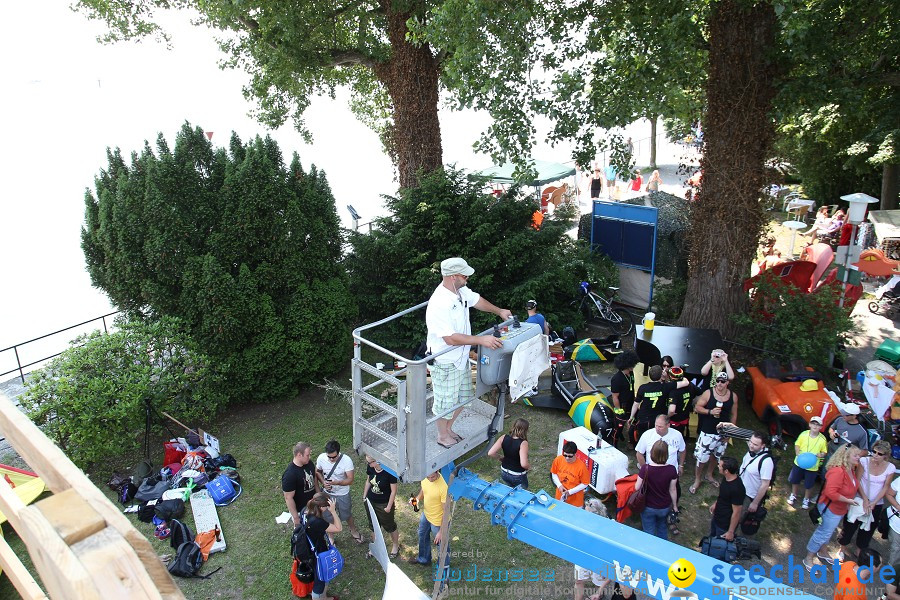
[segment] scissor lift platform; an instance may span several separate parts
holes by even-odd
[[[438,444],[437,416],[432,413],[433,391],[429,382],[428,363],[441,353],[414,360],[402,356],[363,337],[365,332],[425,308],[425,302],[390,317],[354,330],[354,357],[352,361],[353,412],[354,420],[354,448],[361,453],[369,454],[405,482],[418,481],[487,441],[492,428],[496,431],[503,430],[504,400],[499,396],[495,402],[487,401],[486,392],[491,391],[508,376],[513,352],[522,343],[543,333],[536,325],[512,320],[502,325],[513,324],[508,330],[496,333],[504,340],[503,348],[481,354],[478,363],[479,369],[473,372],[476,399],[463,404],[464,408],[452,427],[464,440],[447,448]],[[363,348],[370,349],[404,365],[397,370],[389,372],[363,359]],[[448,417],[458,407],[452,407],[440,416]]]

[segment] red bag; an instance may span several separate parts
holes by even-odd
[[[173,441],[168,441],[163,443],[165,453],[163,463],[165,465],[169,465],[173,463],[177,463],[180,465],[187,452],[187,448],[181,443]]]
[[[290,578],[293,593],[296,597],[301,598],[311,595],[314,586],[314,582],[304,583],[299,580],[296,573],[299,560],[295,558],[292,563]]]

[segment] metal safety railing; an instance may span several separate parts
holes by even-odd
[[[41,364],[46,361],[62,354],[70,345],[66,342],[65,347],[59,351],[28,362],[23,363],[22,355],[19,350],[28,345],[72,330],[99,321],[102,325],[104,333],[108,333],[109,327],[107,323],[107,319],[120,313],[122,311],[114,311],[58,330],[50,333],[45,334],[0,350],[0,357],[10,352],[14,354],[16,364],[16,368],[0,373],[0,377],[17,372],[23,384],[25,382],[24,375],[29,372],[28,368]]]
[[[427,301],[378,321],[359,327],[353,331],[354,353],[352,361],[353,425],[354,447],[358,452],[370,455],[404,481],[417,481],[483,443],[497,412],[497,408],[477,397],[473,400],[464,400],[434,415],[432,404],[434,394],[429,379],[428,364],[436,357],[452,350],[448,348],[420,359],[410,359],[384,347],[365,337],[372,330],[396,319],[408,316],[425,308]],[[437,444],[437,421],[464,405],[468,407],[466,418],[456,426],[464,440],[448,448]],[[386,372],[363,357],[364,347],[405,364],[392,372]],[[502,411],[497,426],[502,428]],[[476,385],[476,397],[480,388]]]

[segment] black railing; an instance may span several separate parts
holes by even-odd
[[[60,355],[68,346],[56,353],[41,357],[34,361],[23,364],[20,356],[19,349],[27,345],[46,338],[86,325],[99,321],[101,321],[104,333],[108,333],[107,318],[119,314],[120,311],[114,311],[62,329],[28,340],[0,350],[0,356],[7,352],[14,352],[16,363],[16,368],[0,373],[0,377],[17,372],[23,384],[25,381],[24,376],[28,371],[26,369]]]

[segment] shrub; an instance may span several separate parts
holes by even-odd
[[[323,172],[304,171],[296,154],[287,168],[277,144],[268,137],[244,144],[233,133],[228,150],[213,148],[201,129],[183,125],[172,151],[160,134],[155,154],[149,145],[127,165],[118,151],[108,153],[109,167],[96,178],[96,195],[86,192],[86,222],[82,232],[82,244],[92,282],[106,292],[117,306],[143,316],[175,316],[202,351],[222,369],[222,395],[231,399],[256,400],[284,397],[309,380],[332,374],[344,365],[349,352],[349,330],[356,304],[348,296],[347,277],[340,264],[342,238],[333,197]]]
[[[772,352],[780,353],[790,359],[799,358],[814,367],[825,368],[829,366],[830,352],[840,357],[840,349],[854,331],[854,324],[847,309],[838,306],[841,290],[839,282],[826,285],[811,294],[804,293],[767,271],[759,280],[748,314],[735,317],[738,323],[744,326],[744,341]]]
[[[447,168],[424,177],[419,188],[402,190],[399,196],[386,198],[389,213],[371,233],[357,233],[351,236],[352,250],[345,262],[351,275],[351,292],[360,302],[360,316],[367,321],[378,320],[427,300],[441,279],[439,265],[444,258],[463,256],[475,270],[471,287],[495,304],[524,316],[524,302],[532,298],[538,301],[539,309],[557,330],[567,324],[579,324],[581,318],[569,303],[576,297],[579,282],[586,279],[597,282],[601,266],[584,244],[573,240],[566,232],[575,225],[576,213],[562,208],[545,220],[539,231],[532,227],[532,215],[539,206],[533,195],[521,196],[518,188],[512,187],[499,198],[482,192],[483,182],[469,180],[461,171]],[[383,327],[385,341],[412,346],[425,336],[424,314],[418,314]],[[473,330],[480,330],[497,321],[495,316],[473,311]]]
[[[151,321],[136,320],[118,323],[119,329],[109,334],[97,332],[74,339],[72,346],[30,377],[21,402],[29,417],[82,468],[97,460],[138,448],[144,433],[147,401],[159,412],[165,411],[189,422],[199,417],[210,418],[224,402],[215,390],[216,372],[211,368],[209,359],[201,354],[192,340],[181,332],[178,321],[169,317]]]

